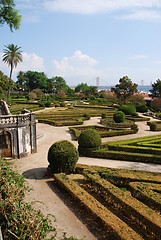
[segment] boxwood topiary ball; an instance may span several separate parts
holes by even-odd
[[[55,143],[49,148],[48,155],[48,162],[50,163],[48,168],[50,169],[51,173],[58,173],[62,172],[67,173],[71,173],[75,171],[77,161],[79,156],[78,151],[72,143],[66,140],[62,140],[64,141],[59,141]]]
[[[118,111],[114,113],[113,118],[116,124],[117,123],[124,123],[125,119],[125,115],[124,112],[120,111]]]
[[[100,135],[96,130],[92,129],[88,129],[84,131],[80,134],[78,141],[79,145],[79,148],[97,148],[101,146],[101,137]]]

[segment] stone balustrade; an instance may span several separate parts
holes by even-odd
[[[35,114],[33,113],[25,113],[27,114],[11,115],[4,115],[0,116],[0,128],[16,127],[30,125],[28,124],[32,121],[33,123],[35,120]]]

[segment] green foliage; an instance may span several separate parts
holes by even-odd
[[[88,114],[86,113],[82,116],[87,120],[88,120],[92,117]]]
[[[8,64],[9,67],[10,65],[10,78],[12,78],[12,74],[14,66],[16,68],[18,63],[23,61],[22,55],[22,51],[19,49],[22,47],[17,47],[19,46],[12,44],[10,44],[4,47],[6,48],[3,50],[3,54],[4,53],[2,58],[3,62]]]
[[[145,101],[143,96],[139,94],[136,94],[132,95],[129,99],[128,97],[128,102],[132,103],[135,107],[136,106],[142,104],[146,104],[146,101]]]
[[[75,171],[77,160],[78,162],[78,152],[74,145],[70,142],[66,140],[62,140],[64,141],[59,141],[53,144],[50,148],[48,152],[48,158],[49,166],[48,168],[51,173],[58,173],[62,172],[67,173],[71,173]]]
[[[16,10],[14,1],[12,0],[2,0],[4,1],[0,1],[0,25],[3,25],[5,22],[9,27],[12,32],[14,28],[16,30],[19,29],[20,23],[22,16],[20,15],[18,10]]]
[[[132,114],[136,113],[136,107],[134,105],[128,104],[123,104],[125,105],[121,105],[118,109],[120,111],[124,112],[126,116],[127,115],[134,115]]]
[[[161,111],[161,97],[160,97],[153,99],[151,102],[151,106],[152,108],[158,110],[156,111]]]
[[[114,113],[113,118],[116,124],[117,123],[124,123],[125,119],[125,115],[124,112],[120,111],[118,111]]]
[[[101,138],[99,134],[96,130],[92,129],[88,129],[84,131],[80,134],[80,135],[78,139],[79,148],[96,148],[96,149],[100,147],[101,145]]]
[[[96,86],[88,86],[87,83],[82,83],[80,84],[75,87],[75,92],[78,93],[82,93],[84,94],[82,97],[80,94],[81,98],[85,98],[84,97],[85,94],[85,96],[90,97],[91,95],[93,96],[97,95],[97,93],[98,91]]]
[[[114,88],[110,89],[115,93],[117,97],[121,102],[125,103],[127,98],[131,97],[136,91],[137,93],[137,86],[138,86],[137,84],[133,84],[131,80],[128,76],[124,76],[125,77],[121,78],[120,77],[119,84],[117,84]]]
[[[55,108],[60,107],[60,103],[56,103],[55,106]]]
[[[102,117],[101,115],[102,119],[106,119],[107,115],[106,113],[102,113]]]
[[[143,112],[148,112],[148,107],[144,104],[138,104],[140,105],[136,105],[136,111],[138,112],[145,113]]]
[[[131,127],[131,130],[133,130],[137,132],[138,132],[139,128],[138,128],[137,124],[133,124]]]
[[[40,100],[39,103],[38,101],[39,107],[45,107],[45,105],[44,101]]]
[[[2,72],[0,70],[0,98],[2,99],[6,99],[7,97],[7,93],[9,89],[13,89],[15,87],[15,83]]]
[[[45,103],[45,107],[51,107],[51,99],[47,99],[47,102]]]
[[[157,123],[155,122],[150,122],[150,130],[153,131],[157,131]]]
[[[4,239],[32,239],[30,240],[39,239],[47,239],[47,232],[54,231],[52,236],[55,236],[55,230],[51,226],[48,218],[44,217],[41,212],[34,209],[31,204],[24,202],[25,192],[29,190],[27,186],[23,177],[13,170],[10,164],[5,161],[7,160],[1,159],[0,162],[0,220],[1,226]]]
[[[22,87],[22,85],[24,89],[28,91],[33,91],[35,89],[40,89],[44,92],[46,92],[47,84],[47,77],[44,72],[28,71],[26,72],[19,72],[18,76],[17,77],[18,81],[15,83],[19,86],[17,87]]]
[[[152,84],[152,89],[149,91],[152,93],[152,97],[156,97],[160,96],[161,98],[161,80],[159,79],[157,80],[155,80],[157,81]]]
[[[66,105],[66,103],[64,102],[60,102],[60,107],[65,107]]]

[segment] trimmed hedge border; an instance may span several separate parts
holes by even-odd
[[[107,202],[113,209],[116,214],[120,216],[121,215],[128,224],[139,232],[141,228],[141,235],[145,238],[150,240],[152,239],[156,239],[156,237],[161,235],[161,227],[160,216],[158,219],[158,214],[151,209],[147,208],[147,206],[141,202],[134,198],[129,194],[128,195],[126,191],[124,192],[114,185],[106,180],[102,179],[101,178],[98,174],[84,174],[91,183],[96,191],[96,193],[99,192]],[[146,228],[146,233],[145,231]]]
[[[139,235],[131,228],[105,207],[86,191],[82,188],[75,182],[71,180],[64,174],[54,174],[54,178],[57,183],[62,187],[66,189],[87,211],[101,221],[103,225],[107,227],[107,231],[109,231],[110,236],[110,239],[125,240],[132,240],[130,239],[140,240],[143,238]]]
[[[159,194],[161,191],[161,184],[157,183],[159,184],[140,182],[131,182],[130,184],[129,182],[129,187],[132,194],[132,196],[133,196],[143,202],[148,206],[153,209],[161,213],[161,201],[160,194]]]
[[[81,119],[79,119],[75,121],[65,121],[67,122],[63,121],[62,122],[60,121],[54,121],[46,119],[38,119],[39,124],[40,123],[43,123],[48,124],[54,126],[64,126],[75,125],[79,125],[83,124],[83,120]]]
[[[76,139],[78,139],[80,134],[81,134],[81,129],[82,131],[88,128],[89,129],[96,129],[99,133],[102,138],[106,137],[119,136],[124,135],[133,134],[137,133],[138,129],[127,129],[113,128],[100,126],[94,125],[88,125],[90,126],[76,127],[70,127],[69,129],[74,135]]]

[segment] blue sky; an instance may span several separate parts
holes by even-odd
[[[19,9],[22,19],[20,29],[12,33],[7,25],[0,26],[0,70],[9,76],[9,67],[1,61],[3,52],[4,46],[13,43],[21,47],[23,54],[23,62],[14,70],[13,79],[16,80],[16,76],[19,71],[25,71],[29,70],[45,72],[48,77],[61,76],[65,79],[68,85],[72,86],[84,82],[90,85],[96,85],[96,78],[99,77],[99,85],[113,85],[117,84],[120,78],[126,75],[134,82],[140,85],[142,80],[145,86],[161,78],[161,0],[33,0],[15,0],[16,8]]]

